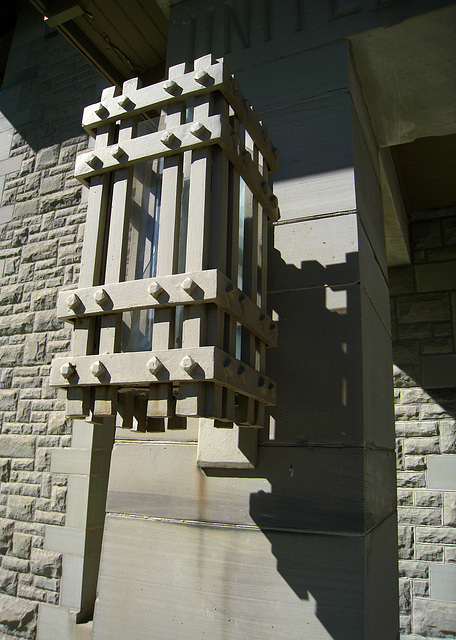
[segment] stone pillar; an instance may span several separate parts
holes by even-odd
[[[113,452],[104,545],[93,630],[93,640],[128,637],[133,619],[137,636],[181,638],[305,638],[348,640],[396,640],[398,636],[397,552],[391,340],[384,232],[377,152],[354,76],[350,83],[348,51],[342,39],[350,25],[352,4],[340,16],[335,9],[328,20],[324,3],[312,13],[306,3],[280,2],[280,14],[265,15],[263,3],[252,3],[250,15],[224,3],[184,2],[172,8],[169,42],[169,65],[211,52],[226,56],[244,91],[264,120],[281,155],[280,171],[273,179],[282,214],[270,250],[269,305],[279,318],[279,348],[268,352],[268,367],[278,382],[278,404],[271,412],[270,428],[259,433],[258,463],[255,469],[196,469],[195,432],[190,429],[171,442],[136,434],[136,440],[117,442]],[[124,615],[127,598],[129,615]]]

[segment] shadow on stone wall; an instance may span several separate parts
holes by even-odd
[[[31,5],[20,11],[11,47],[0,97],[0,111],[19,134],[13,138],[12,152],[25,143],[35,152],[43,148],[80,136],[83,132],[81,127],[82,113],[84,106],[97,100],[102,88],[106,83],[57,31],[51,31],[44,23],[42,17]]]
[[[358,254],[348,254],[346,263],[325,267],[315,261],[303,262],[300,269],[283,261],[275,249],[272,260],[274,278],[290,287],[273,293],[267,299],[279,316],[279,347],[267,352],[268,373],[278,381],[278,404],[270,409],[275,431],[270,440],[267,433],[261,431],[258,467],[252,471],[205,470],[209,476],[266,478],[271,486],[271,493],[261,491],[250,495],[250,515],[271,544],[271,550],[277,560],[277,570],[300,600],[315,601],[315,614],[333,640],[351,640],[364,637],[364,592],[365,472],[363,443],[360,296],[360,285],[352,276],[358,269]],[[332,283],[334,289],[347,291],[346,310],[328,311],[326,283]]]

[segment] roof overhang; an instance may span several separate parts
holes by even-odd
[[[89,63],[110,83],[120,85],[126,80],[133,77],[139,77],[144,84],[150,84],[164,77],[168,28],[169,3],[158,0],[80,0],[76,3],[65,0],[28,0],[41,14],[49,27],[58,30]]]

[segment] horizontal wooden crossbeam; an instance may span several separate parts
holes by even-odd
[[[72,321],[76,318],[104,315],[142,309],[173,307],[179,305],[192,305],[206,303],[214,303],[235,319],[269,346],[273,347],[277,346],[277,326],[269,316],[261,311],[258,306],[223,274],[216,270],[204,270],[206,271],[154,277],[147,279],[116,283],[81,289],[63,291],[59,294],[57,313],[60,320]]]
[[[191,123],[127,140],[122,143],[99,148],[94,152],[85,152],[77,157],[75,167],[75,177],[87,186],[91,177],[159,157],[165,157],[214,144],[221,146],[269,217],[273,221],[278,221],[278,208],[277,199],[255,165],[250,155],[240,144],[240,140],[235,137],[228,121],[219,115],[215,115],[196,123]]]
[[[94,355],[53,359],[49,385],[64,388],[73,387],[123,385],[141,386],[171,381],[176,382],[207,381],[216,382],[234,391],[259,401],[264,404],[274,404],[276,399],[276,385],[271,379],[216,347],[209,346],[185,349],[173,349],[161,351]]]
[[[107,92],[101,102],[85,107],[83,115],[83,128],[93,136],[97,127],[155,109],[158,110],[165,105],[183,101],[191,97],[211,92],[217,90],[221,91],[249,133],[268,164],[270,171],[275,172],[278,167],[278,155],[270,140],[265,127],[259,121],[258,115],[250,105],[239,90],[235,80],[224,62],[218,62],[208,67],[203,74],[196,72],[190,72],[159,83],[138,89],[138,79],[130,80],[123,84],[123,94],[115,96],[115,91]]]

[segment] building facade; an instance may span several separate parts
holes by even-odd
[[[456,318],[455,68],[452,50],[456,12],[451,2],[291,2],[206,2],[97,2],[10,2],[1,39],[3,76],[0,99],[1,419],[0,444],[0,637],[47,640],[185,638],[431,639],[456,637],[456,427]],[[278,326],[278,346],[266,351],[266,373],[277,382],[277,404],[268,409],[266,427],[258,429],[194,418],[143,428],[133,412],[131,424],[93,411],[73,419],[64,391],[48,385],[53,359],[78,355],[71,346],[72,324],[57,319],[57,292],[78,289],[85,225],[94,202],[74,174],[77,155],[92,152],[97,142],[80,127],[83,108],[131,91],[123,82],[138,75],[145,86],[194,73],[208,54],[226,61],[249,102],[253,104],[279,151],[279,168],[268,180],[279,201],[280,219],[269,225],[267,312]]]

